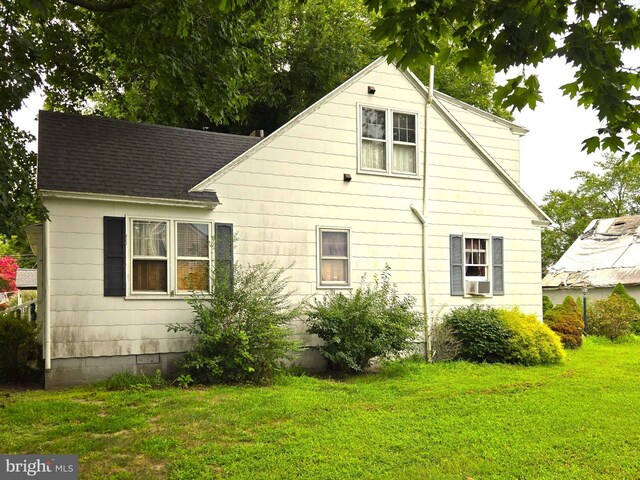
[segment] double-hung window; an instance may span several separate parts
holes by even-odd
[[[318,228],[319,238],[318,244],[319,256],[319,285],[325,287],[342,287],[350,285],[350,242],[348,229]]]
[[[195,223],[177,222],[177,288],[178,292],[199,291],[209,291],[210,256],[209,237],[209,224],[205,223]]]
[[[393,175],[410,176],[417,176],[417,115],[413,113],[407,113],[384,109],[362,106],[360,112],[360,150],[359,167],[360,171]]]
[[[131,219],[130,224],[130,260],[129,267],[131,282],[129,288],[129,294],[175,294],[209,290],[209,283],[211,263],[210,233],[210,223],[161,220]]]
[[[149,292],[168,293],[168,222],[162,221],[133,220],[132,225],[132,275],[133,283],[132,292]]]
[[[452,296],[505,295],[504,262],[504,238],[499,236],[489,236],[452,234],[450,238],[450,284]]]
[[[465,238],[465,278],[469,280],[488,280],[488,263],[487,246],[488,240],[483,238]]]
[[[128,296],[142,298],[171,297],[197,291],[210,291],[213,287],[210,280],[213,265],[212,224],[205,221],[198,221],[113,217],[104,217],[104,296]],[[233,271],[233,224],[216,224],[215,247],[215,265],[225,265],[228,277],[232,279]],[[225,233],[219,235],[219,230]]]

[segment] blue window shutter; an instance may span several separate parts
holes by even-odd
[[[503,248],[503,237],[492,237],[492,259],[493,281],[493,295],[500,296],[504,295],[504,271]]]
[[[216,223],[214,236],[215,248],[215,287],[216,291],[230,291],[233,287],[233,270],[234,266],[233,249],[234,238],[233,229],[233,224],[220,223]]]
[[[450,278],[451,296],[464,296],[464,272],[463,249],[463,239],[462,235],[450,235]]]
[[[125,264],[126,260],[125,231],[125,217],[103,217],[104,257],[104,296],[125,296],[126,292],[126,281],[125,277],[126,273]]]

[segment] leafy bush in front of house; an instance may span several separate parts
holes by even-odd
[[[544,316],[544,323],[560,336],[562,343],[565,348],[579,348],[582,344],[582,337],[584,329],[584,323],[577,303],[572,297],[568,296],[562,302],[546,312]]]
[[[587,332],[592,335],[597,335],[606,337],[612,340],[618,339],[620,337],[633,333],[633,325],[640,320],[640,314],[636,312],[631,303],[621,295],[613,292],[608,298],[599,300],[593,301],[589,312]]]
[[[506,362],[509,355],[509,342],[510,334],[509,330],[496,309],[489,306],[483,306],[476,303],[469,306],[454,308],[443,316],[444,325],[451,330],[460,343],[460,350],[459,359],[477,362]]]
[[[554,307],[553,303],[550,298],[546,295],[543,295],[542,299],[542,303],[543,315]]]
[[[319,336],[325,343],[318,348],[334,370],[353,373],[361,372],[369,366],[373,357],[390,358],[408,350],[417,336],[418,329],[423,323],[422,315],[414,310],[415,298],[411,296],[399,296],[396,285],[391,282],[388,266],[379,276],[375,276],[372,284],[363,284],[352,293],[348,295],[332,292],[317,300],[314,307],[308,311],[308,331]]]
[[[541,323],[535,315],[522,313],[517,307],[510,310],[498,309],[498,314],[510,333],[508,341],[509,348],[506,357],[506,362],[528,365],[550,364],[557,363],[564,359],[565,355],[559,336],[552,331],[548,326]]]
[[[195,314],[192,322],[187,324],[173,324],[168,326],[170,331],[190,333],[195,339],[195,344],[183,358],[182,367],[197,383],[252,383],[261,384],[268,383],[276,372],[282,368],[282,361],[291,357],[291,353],[299,349],[299,344],[291,339],[290,323],[304,314],[303,305],[291,302],[292,293],[287,290],[286,269],[276,269],[268,262],[254,265],[244,266],[238,264],[234,265],[233,286],[218,286],[218,295],[214,290],[203,296],[194,296],[189,302]],[[215,277],[211,284],[216,285]]]
[[[624,286],[620,282],[613,288],[612,295],[617,294],[628,303],[634,313],[631,326],[633,331],[636,335],[640,335],[640,306],[635,298],[629,294]]]
[[[19,316],[17,311],[0,314],[0,382],[13,382],[32,381],[38,378],[42,372],[42,348],[38,341],[38,329],[35,323],[28,319],[28,315]]]

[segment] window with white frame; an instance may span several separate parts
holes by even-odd
[[[209,286],[210,258],[209,237],[209,224],[203,223],[195,223],[177,222],[177,289],[179,292],[192,291],[209,291]]]
[[[319,228],[319,286],[348,286],[350,282],[350,233],[348,229]]]
[[[132,291],[137,292],[147,292],[168,293],[168,243],[167,239],[168,231],[168,221],[151,221],[133,220],[132,225],[132,276],[133,280]]]
[[[505,295],[504,236],[486,236],[451,234],[449,238],[450,244],[450,284],[452,296],[496,296]]]
[[[488,268],[487,239],[481,238],[465,238],[465,278],[476,280],[488,280]]]
[[[360,112],[361,119],[360,132],[360,153],[359,166],[361,171],[401,175],[417,175],[417,115],[413,113],[406,113],[390,110],[362,106]]]
[[[131,219],[130,269],[132,282],[130,288],[132,294],[145,293],[167,294],[209,290],[209,274],[211,266],[210,229],[210,223],[179,221]]]

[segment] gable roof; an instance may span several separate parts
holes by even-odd
[[[507,185],[537,217],[540,225],[545,226],[550,224],[551,220],[520,186],[476,140],[444,105],[445,101],[453,102],[466,109],[482,115],[510,128],[512,132],[522,135],[527,132],[525,128],[448,96],[435,91],[432,103],[454,130]],[[243,162],[255,153],[265,147],[322,106],[370,72],[386,60],[384,57],[380,57],[352,77],[306,109],[267,137],[264,141],[254,146],[216,172],[200,182],[191,189],[192,192],[200,192],[207,191],[216,179]],[[428,88],[409,70],[397,70],[408,80],[424,98],[428,100]]]
[[[137,123],[93,116],[41,111],[39,115],[38,158],[38,188],[42,191],[84,193],[219,203],[215,192],[189,192],[191,187],[222,167],[260,141],[260,138]]]
[[[635,285],[640,284],[640,215],[635,215],[593,220],[563,255],[554,266],[550,267],[549,272],[543,279],[543,287],[547,289],[589,287],[612,287],[619,283],[627,285]]]

